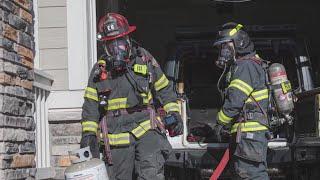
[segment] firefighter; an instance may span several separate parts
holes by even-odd
[[[250,39],[248,35],[243,29],[242,24],[230,23],[226,23],[218,33],[216,41],[214,43],[214,47],[218,49],[219,55],[216,65],[224,69],[223,80],[218,86],[222,89],[224,99],[222,107],[217,115],[217,123],[214,128],[216,134],[221,140],[221,136],[231,135],[230,142],[231,161],[234,174],[234,179],[256,179],[263,180],[268,179],[266,159],[267,151],[268,121],[266,112],[268,105],[268,91],[266,83],[266,73],[263,65],[264,61],[256,54],[253,43]]]
[[[98,29],[98,39],[103,45],[105,53],[99,61],[94,65],[89,78],[88,85],[85,90],[82,118],[82,132],[81,147],[90,146],[93,156],[99,158],[99,149],[96,135],[100,118],[105,115],[107,118],[108,139],[111,151],[112,163],[108,168],[109,179],[129,180],[135,177],[138,179],[164,179],[164,164],[167,154],[171,147],[161,129],[162,123],[156,118],[153,103],[153,97],[158,97],[166,113],[172,117],[175,122],[170,125],[170,131],[175,133],[171,136],[181,135],[183,131],[183,125],[179,112],[180,108],[177,102],[177,97],[173,90],[172,83],[168,80],[155,59],[149,52],[135,43],[128,35],[137,29],[135,26],[129,26],[127,19],[121,15],[116,13],[108,13],[99,20]]]

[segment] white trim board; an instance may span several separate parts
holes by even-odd
[[[48,98],[48,106],[49,110],[56,109],[64,109],[77,108],[81,108],[83,104],[84,100],[83,95],[84,95],[84,91],[82,90],[78,90],[74,91],[51,91],[51,92]]]
[[[88,23],[87,14],[87,0],[78,0],[74,1],[67,1],[67,24],[68,46],[68,65],[69,87],[70,90],[80,90],[85,88],[87,82],[88,76],[88,33],[87,26],[88,28],[87,21]]]

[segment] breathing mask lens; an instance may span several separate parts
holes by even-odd
[[[235,53],[233,48],[230,44],[226,43],[225,43],[221,45],[219,52],[219,56],[216,62],[216,65],[220,68],[224,68],[226,64],[227,65],[233,62],[234,61]]]
[[[130,44],[128,39],[126,38],[118,38],[112,41],[108,41],[105,46],[106,46],[106,51],[111,60],[111,63],[114,69],[117,70],[123,69],[128,61],[129,61],[130,49]]]

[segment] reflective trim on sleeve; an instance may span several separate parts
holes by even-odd
[[[127,102],[127,98],[114,98],[116,99],[112,99],[108,100],[108,105],[104,108],[107,110],[112,110],[123,109],[128,108]]]
[[[149,130],[151,129],[151,127],[150,120],[146,120],[142,122],[141,122],[138,127],[137,127],[131,131],[137,139],[138,138],[139,138]]]
[[[93,88],[89,87],[88,86],[85,90],[85,92],[84,97],[90,99],[95,100],[93,101],[98,101],[98,99],[97,90]]]
[[[143,104],[149,104],[149,103],[152,99],[152,94],[149,90],[148,95],[148,96],[144,93],[139,94],[142,96],[143,100]]]
[[[264,130],[268,130],[268,128],[267,127],[263,125],[258,122],[254,121],[248,121],[250,122],[245,122],[241,123],[240,129],[241,127],[241,132],[251,132]],[[231,133],[233,133],[237,132],[237,129],[239,125],[239,123],[235,123],[232,127],[231,129]]]
[[[263,90],[252,92],[252,94],[251,94],[253,98],[257,101],[262,101],[260,100],[268,99],[269,96],[268,89],[263,89]],[[254,101],[249,97],[245,102],[247,103],[252,102]]]
[[[180,107],[178,103],[174,102],[170,102],[170,103],[165,104],[163,108],[167,113],[170,112],[180,112]]]
[[[218,112],[217,119],[218,121],[224,124],[226,124],[230,123],[230,122],[233,118],[230,117],[224,114],[223,110],[221,110]]]
[[[156,91],[158,91],[166,87],[167,85],[168,87],[169,81],[164,74],[163,74],[160,79],[155,82],[154,86]]]
[[[130,144],[130,134],[128,133],[120,133],[118,134],[108,134],[109,142],[110,145],[113,146],[126,145]]]
[[[94,121],[84,121],[80,123],[82,124],[82,132],[89,132],[87,131],[97,133],[98,125],[98,123]]]
[[[236,80],[232,80],[229,86],[228,87],[228,88],[233,87],[238,89],[244,93],[248,96],[250,95],[253,90],[253,88],[245,82],[239,79],[234,79]]]

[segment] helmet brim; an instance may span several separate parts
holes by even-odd
[[[227,42],[231,42],[233,40],[229,38],[221,38],[223,39],[219,39],[214,42],[213,45],[215,47]]]
[[[104,37],[99,40],[102,41],[107,41],[114,40],[114,39],[122,37],[127,35],[135,31],[136,30],[136,26],[129,26],[129,27],[128,31],[122,33],[114,36]]]

